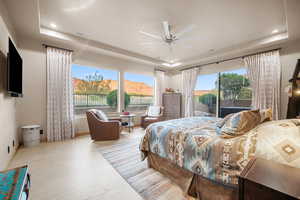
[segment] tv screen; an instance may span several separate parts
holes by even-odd
[[[22,59],[14,45],[10,38],[9,40],[9,44],[8,63],[8,93],[15,97],[22,97],[22,66],[23,62]]]

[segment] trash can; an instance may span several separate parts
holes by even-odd
[[[23,143],[25,147],[30,147],[38,145],[40,142],[40,126],[38,125],[32,125],[28,126],[25,126],[21,127],[22,131],[23,139]]]

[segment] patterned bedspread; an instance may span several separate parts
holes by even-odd
[[[299,130],[300,120],[289,120],[273,122],[269,122],[262,124],[241,136],[226,139],[219,136],[215,130],[216,123],[222,119],[211,117],[192,117],[155,123],[150,125],[146,130],[146,133],[141,142],[140,148],[143,161],[147,156],[147,152],[151,152],[169,160],[175,164],[194,173],[214,181],[231,186],[237,185],[237,175],[239,175],[251,158],[257,154],[262,157],[279,161],[289,164],[295,165],[295,155],[293,158],[294,163],[290,163],[292,156],[285,156],[280,147],[276,146],[280,143],[286,148],[286,151],[293,151],[299,147],[295,144],[288,146],[287,145],[292,143],[286,140],[287,134],[287,127],[293,128],[290,131],[293,136],[297,135],[300,143],[300,132]],[[297,150],[299,158],[296,164],[300,164],[300,148]],[[269,138],[274,134],[281,135],[272,138],[272,143]]]

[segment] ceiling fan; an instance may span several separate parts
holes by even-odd
[[[183,35],[187,33],[192,31],[196,26],[194,25],[190,25],[186,27],[186,28],[179,32],[175,34],[176,33],[172,32],[172,27],[167,20],[162,22],[163,32],[163,36],[159,36],[154,34],[143,31],[140,31],[140,33],[144,35],[165,43],[166,43],[169,45],[176,43],[174,42],[182,38]],[[148,44],[150,44],[149,42]]]

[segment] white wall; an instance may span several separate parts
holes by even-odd
[[[285,47],[281,50],[281,64],[282,68],[281,85],[281,115],[280,115],[282,119],[286,118],[287,109],[288,99],[287,93],[284,92],[285,87],[288,85],[288,81],[292,78],[296,65],[298,59],[300,59],[300,40],[298,41],[292,42],[292,43]]]
[[[17,105],[18,123],[20,126],[36,124],[41,125],[41,129],[46,130],[46,55],[45,50],[39,42],[27,39],[19,40],[21,51],[21,55],[23,59],[23,91],[24,95],[23,98],[18,101]]]
[[[1,126],[0,135],[0,171],[6,168],[8,163],[13,156],[18,145],[19,140],[17,132],[16,111],[16,105],[15,107],[16,100],[8,96],[6,92],[6,57],[8,50],[8,39],[9,35],[16,43],[16,38],[14,33],[13,28],[10,24],[7,11],[1,0],[0,3],[0,128]],[[8,146],[10,146],[10,152],[8,155]],[[11,144],[15,141],[15,147]]]

